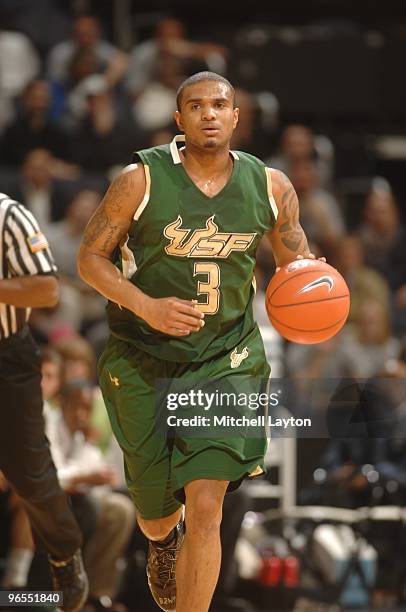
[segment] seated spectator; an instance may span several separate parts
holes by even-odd
[[[69,79],[69,66],[76,52],[83,50],[91,50],[95,55],[98,65],[97,72],[104,75],[109,86],[114,87],[120,82],[128,66],[128,60],[127,55],[102,38],[100,23],[95,16],[87,15],[81,15],[74,19],[71,39],[59,43],[52,48],[49,54],[47,64],[47,75],[50,80],[60,84],[68,90],[71,86]]]
[[[398,333],[404,333],[406,329],[406,228],[401,219],[399,207],[390,188],[386,183],[382,182],[374,185],[368,194],[363,212],[363,219],[358,230],[358,234],[364,247],[366,264],[378,271],[385,277],[394,295],[395,325]]]
[[[227,49],[214,43],[196,42],[189,40],[186,36],[184,24],[176,19],[168,18],[160,21],[152,38],[141,43],[134,48],[127,73],[126,87],[134,103],[134,115],[136,122],[151,131],[166,128],[172,120],[173,113],[176,109],[176,91],[183,79],[197,71],[209,69],[219,73],[224,73],[226,66]]]
[[[386,482],[395,482],[397,487],[392,487],[393,501],[402,506],[406,505],[406,382],[406,339],[404,339],[401,351],[397,359],[388,360],[382,368],[378,382],[381,388],[380,403],[385,406],[385,410],[392,410],[394,416],[392,428],[385,440],[385,452],[381,462],[377,464],[377,469]]]
[[[225,47],[209,42],[194,42],[187,37],[185,26],[181,21],[170,17],[160,20],[156,27],[153,37],[135,46],[132,52],[126,78],[126,87],[135,100],[151,82],[160,82],[162,61],[166,60],[169,55],[176,62],[177,81],[200,70],[210,70],[222,74],[226,72],[226,62],[228,55],[228,51]]]
[[[334,417],[336,426],[331,428],[331,440],[322,456],[319,467],[326,473],[320,479],[321,471],[317,470],[319,482],[311,491],[307,491],[307,503],[312,503],[310,496],[313,495],[313,503],[323,503],[356,507],[360,505],[378,504],[405,505],[406,496],[405,451],[404,435],[406,431],[404,411],[405,404],[406,352],[405,345],[397,359],[390,359],[385,362],[377,375],[357,387],[358,401],[353,402],[347,415],[350,393],[341,394],[344,401],[340,405],[338,392],[334,400],[335,409],[337,413]],[[338,431],[343,432],[344,419],[354,432],[353,424],[364,425],[359,430],[363,435],[349,437],[344,439]],[[352,392],[352,399],[356,399]]]
[[[37,77],[40,69],[40,59],[36,50],[27,36],[23,32],[12,31],[7,29],[3,27],[0,33],[0,131],[4,128],[9,121],[14,117],[14,99],[22,93],[27,84]],[[0,18],[4,18],[4,14],[0,14]]]
[[[93,387],[87,380],[76,380],[64,385],[61,394],[61,414],[46,413],[47,430],[51,451],[61,484],[74,501],[76,495],[90,497],[97,509],[97,519],[94,532],[84,547],[84,561],[89,580],[90,599],[89,603],[94,605],[95,610],[99,609],[99,603],[107,596],[113,603],[118,593],[122,571],[119,560],[124,559],[135,524],[135,509],[128,496],[114,491],[115,487],[119,480],[114,470],[106,462],[100,450],[86,438],[91,416]]]
[[[79,331],[84,323],[91,323],[98,320],[104,316],[105,300],[91,288],[84,283],[77,275],[76,256],[86,225],[99,204],[101,197],[99,193],[91,190],[83,190],[76,195],[69,205],[63,220],[49,228],[47,235],[58,269],[61,283],[60,301],[58,309],[58,318],[71,326],[74,330]]]
[[[47,149],[34,149],[28,153],[23,162],[20,173],[14,175],[10,174],[8,178],[4,177],[3,185],[8,185],[7,193],[16,200],[25,202],[26,206],[31,210],[47,236],[50,225],[54,222],[61,220],[64,216],[69,202],[77,189],[77,182],[73,177],[65,178],[58,177],[59,163]]]
[[[112,431],[103,399],[99,387],[97,386],[96,363],[96,357],[92,347],[88,341],[83,337],[78,335],[68,335],[52,339],[52,349],[56,351],[63,361],[61,380],[63,384],[68,383],[77,379],[87,380],[93,384],[93,398],[91,418],[86,437],[99,447],[104,454],[109,447],[112,439]]]
[[[237,127],[233,134],[231,141],[231,149],[246,151],[253,153],[256,147],[255,142],[255,132],[256,106],[255,100],[251,93],[241,88],[237,88],[235,92],[236,98],[235,104],[240,110],[239,115],[239,119]]]
[[[20,166],[30,151],[34,149],[45,149],[56,158],[67,160],[70,158],[70,150],[69,137],[50,116],[51,97],[48,82],[41,80],[36,80],[29,83],[22,94],[20,108],[15,118],[6,129],[1,140],[1,162],[7,165]]]
[[[379,301],[366,301],[360,306],[358,318],[353,325],[348,325],[342,334],[340,343],[336,353],[336,360],[344,364],[349,376],[357,378],[369,378],[377,374],[388,360],[397,358],[400,351],[400,344],[398,339],[393,336],[389,310]]]
[[[71,84],[69,91],[65,92],[64,97],[64,112],[61,119],[62,123],[70,130],[74,130],[77,126],[79,121],[85,117],[87,112],[87,98],[89,91],[93,91],[98,88],[99,83],[103,84],[104,89],[110,89],[104,76],[98,73],[97,64],[97,57],[92,49],[84,49],[76,52],[72,58],[69,68],[69,80]]]
[[[298,124],[290,124],[285,127],[282,132],[278,151],[266,161],[267,165],[283,171],[285,174],[289,174],[289,170],[292,164],[299,161],[312,161],[315,163],[321,186],[326,188],[330,188],[334,173],[334,152],[327,139],[321,136],[316,137],[311,128],[307,126]]]
[[[41,385],[44,402],[50,408],[59,408],[59,394],[61,385],[62,377],[63,360],[61,355],[57,350],[50,346],[45,346],[41,351]]]
[[[352,322],[359,319],[359,310],[363,303],[367,301],[379,301],[387,311],[391,306],[390,288],[384,276],[374,269],[364,264],[364,256],[362,244],[359,238],[354,235],[348,235],[341,238],[337,245],[336,251],[332,263],[343,276],[346,281],[350,291],[351,301],[350,311],[348,321]]]
[[[340,238],[345,234],[344,218],[337,200],[334,195],[320,186],[320,178],[315,162],[309,159],[300,159],[292,162],[288,170],[287,175],[296,191],[300,204],[300,221],[308,239],[319,244],[324,256],[330,259]]]
[[[321,498],[321,503],[336,506],[354,508],[371,505],[374,501],[373,492],[377,481],[373,477],[368,481],[368,474],[380,460],[382,453],[383,440],[374,438],[359,439],[361,438],[339,438],[331,440],[321,458],[319,468],[325,472],[325,480],[321,483],[322,487],[319,491]]]
[[[381,272],[389,282],[392,289],[397,289],[405,279],[406,259],[399,260],[400,255],[406,257],[405,239],[406,235],[405,227],[401,221],[399,207],[389,186],[383,182],[373,186],[367,196],[363,212],[363,217],[358,232],[364,248],[366,263]]]
[[[85,114],[77,126],[75,134],[74,161],[87,172],[95,174],[100,173],[110,177],[112,171],[125,165],[131,157],[134,150],[146,147],[147,143],[146,136],[142,129],[137,128],[131,114],[126,116],[118,109],[118,105],[104,78],[99,75],[94,75],[82,81],[82,93],[85,97]]]

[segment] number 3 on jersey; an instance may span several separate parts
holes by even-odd
[[[220,293],[219,289],[220,283],[220,268],[216,263],[208,262],[195,262],[194,265],[193,277],[201,274],[206,276],[207,281],[202,281],[198,280],[197,287],[197,296],[204,295],[205,297],[205,302],[199,302],[199,309],[202,313],[212,315],[218,312],[220,301]]]

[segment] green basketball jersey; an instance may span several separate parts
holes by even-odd
[[[233,170],[227,185],[214,197],[208,197],[194,184],[182,165],[177,146],[180,136],[170,144],[140,151],[136,154],[144,165],[147,181],[146,194],[134,217],[127,239],[120,249],[116,264],[127,278],[142,291],[154,298],[175,297],[188,300],[198,299],[200,311],[205,312],[205,327],[185,337],[173,337],[154,330],[144,321],[126,309],[112,302],[107,305],[108,321],[112,334],[163,360],[181,362],[204,361],[235,347],[255,326],[252,309],[254,292],[253,279],[256,249],[263,234],[274,226],[277,209],[271,193],[269,173],[259,159],[242,152],[233,152]]]

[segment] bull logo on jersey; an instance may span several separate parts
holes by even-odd
[[[214,215],[207,219],[205,228],[192,230],[181,227],[183,222],[182,217],[179,215],[175,221],[167,225],[164,229],[164,234],[166,238],[170,239],[170,243],[164,248],[167,254],[180,257],[205,257],[226,258],[234,251],[244,252],[248,249],[257,234],[255,233],[229,233],[219,232],[219,228],[214,221]]]
[[[249,350],[248,347],[244,347],[244,348],[241,353],[237,353],[237,348],[234,349],[230,355],[230,359],[231,363],[230,365],[232,369],[238,368],[241,364],[243,360],[247,358],[249,354]]]

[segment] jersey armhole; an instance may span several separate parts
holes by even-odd
[[[146,183],[145,191],[143,199],[134,214],[133,219],[137,222],[145,209],[149,201],[150,195],[151,183],[151,179],[149,165],[143,164],[144,168]]]
[[[269,201],[273,214],[275,222],[277,221],[278,215],[278,209],[275,200],[273,196],[272,187],[272,182],[271,169],[267,167],[265,167],[266,178],[267,182],[267,188]]]

